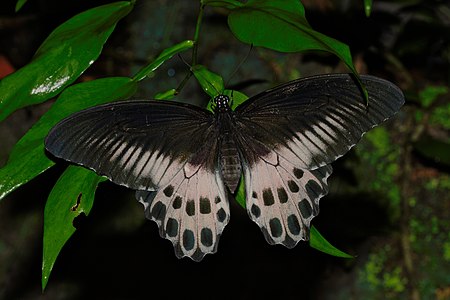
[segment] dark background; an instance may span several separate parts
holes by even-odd
[[[304,299],[450,299],[449,170],[448,158],[450,108],[448,91],[437,98],[432,107],[423,107],[419,94],[431,86],[449,87],[449,7],[442,1],[374,1],[374,10],[370,18],[365,17],[361,1],[304,1],[308,20],[314,29],[349,44],[357,71],[390,79],[405,91],[407,102],[401,113],[383,126],[388,138],[387,143],[370,134],[353,150],[333,164],[334,172],[330,179],[330,193],[321,200],[321,212],[312,223],[332,244],[356,257],[352,259],[335,258],[310,248],[307,243],[300,243],[293,249],[268,245],[259,229],[236,202],[231,204],[231,220],[221,238],[218,253],[208,256],[200,263],[176,258],[170,242],[159,237],[156,224],[145,219],[141,205],[134,198],[133,192],[108,182],[100,185],[90,217],[76,219],[77,231],[64,247],[56,262],[45,293],[40,290],[43,214],[46,198],[65,165],[58,165],[14,192],[0,202],[0,299],[79,299],[89,297],[104,299],[179,298],[214,299],[221,298],[252,299],[257,298]],[[209,8],[206,12],[201,34],[199,62],[222,75],[233,86],[250,95],[291,79],[316,74],[349,71],[336,57],[322,52],[283,54],[264,49],[252,49],[247,58],[250,47],[236,40],[226,26],[226,13]],[[119,23],[98,61],[81,76],[79,82],[107,76],[131,76],[165,48],[180,41],[192,38],[198,9],[198,1],[138,1],[133,12]],[[14,13],[15,0],[0,3],[0,73],[4,75],[10,68],[17,69],[27,64],[40,44],[54,28],[78,12],[110,1],[70,1],[30,0],[19,13]],[[19,110],[0,124],[0,165],[5,163],[12,146],[51,104],[50,102]],[[143,82],[136,97],[151,98],[155,93],[176,87],[188,69],[181,59],[175,57],[158,71],[154,79]],[[203,105],[209,100],[192,78],[177,100]],[[438,152],[434,146],[436,141],[445,146]],[[245,59],[243,64],[233,76],[234,68]]]

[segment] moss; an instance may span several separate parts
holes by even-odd
[[[436,125],[440,125],[446,129],[450,129],[450,104],[448,104],[444,106],[440,106],[433,110],[433,111],[430,117],[430,123]]]
[[[356,151],[362,161],[362,165],[368,165],[377,173],[372,177],[368,177],[367,173],[368,168],[359,171],[365,174],[360,174],[362,178],[368,178],[367,182],[361,183],[369,185],[361,188],[379,192],[387,198],[386,204],[389,212],[391,221],[394,222],[400,217],[400,207],[401,195],[399,187],[395,184],[395,180],[398,175],[399,170],[398,161],[400,156],[400,152],[391,139],[389,132],[383,127],[377,127],[366,133],[364,142],[357,146]]]
[[[385,272],[383,275],[383,284],[385,289],[392,292],[396,293],[400,293],[404,291],[405,291],[407,280],[402,276],[402,272],[401,268],[397,265],[392,272]]]
[[[445,261],[450,261],[450,241],[446,241],[443,245],[443,257]]]

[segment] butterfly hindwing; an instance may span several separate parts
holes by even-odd
[[[319,213],[319,199],[328,193],[327,179],[332,171],[331,166],[326,165],[314,170],[301,169],[279,156],[267,160],[262,159],[251,166],[247,164],[244,168],[244,173],[246,192],[246,204],[248,213],[251,219],[259,225],[267,241],[271,244],[282,244],[289,248],[294,247],[299,240],[309,240],[309,230],[311,219]]]
[[[225,226],[229,220],[229,207],[223,183],[220,176],[200,167],[189,179],[184,172],[179,172],[167,185],[163,186],[156,192],[138,191],[135,196],[144,206],[146,217],[154,221],[158,224],[161,237],[169,239],[174,245],[176,256],[179,258],[187,256],[198,262],[207,254],[216,252],[219,238]]]

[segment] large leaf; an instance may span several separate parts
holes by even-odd
[[[44,216],[43,260],[42,265],[42,289],[44,289],[47,283],[55,261],[63,246],[75,231],[74,222],[75,218],[81,214],[88,215],[93,205],[95,191],[98,183],[107,179],[103,177],[100,177],[90,170],[76,166],[69,166],[55,185],[49,196],[45,207]]]
[[[6,165],[0,169],[0,200],[8,194],[23,184],[27,182],[55,164],[49,158],[45,155],[44,144],[44,139],[52,127],[60,120],[79,110],[92,106],[120,99],[128,98],[136,92],[137,84],[129,78],[123,77],[99,79],[74,85],[66,89],[59,97],[50,109],[19,141],[14,147]]]
[[[352,71],[356,73],[353,65],[349,47],[345,44],[313,30],[306,20],[304,7],[299,0],[249,0],[246,4],[233,10],[228,17],[228,21],[230,28],[237,38],[242,41],[257,46],[261,46],[283,52],[295,52],[307,50],[321,50],[333,53],[343,60]]]
[[[0,81],[0,121],[16,110],[25,106],[42,102],[56,95],[80,76],[98,57],[104,44],[114,29],[117,22],[131,11],[132,7],[131,2],[121,1],[91,9],[75,16],[64,23],[54,30],[43,43],[37,51],[32,61],[27,65]]]

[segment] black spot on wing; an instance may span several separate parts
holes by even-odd
[[[186,212],[188,216],[192,216],[195,215],[195,204],[194,200],[188,200],[186,204]]]
[[[163,192],[167,197],[171,197],[174,191],[174,187],[172,185],[168,185],[163,191]]]
[[[304,173],[304,171],[300,169],[296,168],[294,168],[293,171],[294,174],[297,179],[301,179],[303,177]]]
[[[294,214],[292,214],[288,216],[287,221],[289,230],[293,235],[297,235],[300,234],[301,228],[299,221],[296,215]]]
[[[291,180],[288,181],[288,186],[291,192],[296,193],[299,191],[299,187],[295,181]]]
[[[166,205],[159,201],[154,204],[152,209],[151,212],[151,216],[156,220],[160,221],[164,219],[166,212]]]
[[[227,216],[225,210],[222,208],[220,208],[217,212],[217,218],[219,222],[223,223],[225,221]]]
[[[283,228],[281,223],[279,219],[277,218],[272,218],[269,222],[271,236],[277,238],[281,236],[283,231]]]
[[[288,196],[286,191],[283,187],[279,187],[278,189],[277,187],[277,191],[278,197],[280,201],[280,203],[286,203],[288,200]]]
[[[252,205],[250,210],[252,214],[255,218],[259,218],[261,214],[261,210],[256,204],[252,204]]]
[[[211,211],[211,205],[209,199],[204,197],[200,197],[200,213],[203,214],[209,214]]]
[[[312,214],[312,208],[308,200],[307,199],[303,199],[299,202],[298,206],[301,214],[302,214],[303,218],[308,219]]]
[[[269,188],[263,190],[263,201],[265,206],[270,206],[274,204],[274,197],[271,189]]]
[[[194,234],[190,229],[189,231],[188,229],[183,232],[182,243],[183,241],[183,247],[188,251],[192,250],[193,249],[195,244],[195,239]]]
[[[212,246],[213,242],[213,235],[211,229],[207,228],[202,228],[201,233],[201,242],[204,246],[208,247]]]
[[[178,226],[179,228],[178,222],[177,220],[173,218],[169,218],[167,222],[166,228],[166,232],[169,237],[176,237],[178,233]]]
[[[177,209],[181,208],[182,204],[182,198],[180,196],[176,196],[172,203],[172,207],[175,209]]]

